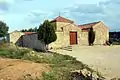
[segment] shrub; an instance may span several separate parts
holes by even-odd
[[[44,71],[42,75],[43,76],[43,80],[59,80],[55,78],[55,74],[51,72],[45,73]]]
[[[1,48],[0,51],[0,56],[3,57],[15,59],[22,59],[26,53],[30,52],[29,51],[25,49],[19,50],[9,49]]]
[[[88,41],[90,46],[93,45],[95,38],[95,32],[94,32],[92,27],[91,27],[89,32],[88,35]]]

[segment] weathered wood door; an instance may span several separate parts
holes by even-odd
[[[70,32],[70,45],[72,45],[77,44],[77,32]]]

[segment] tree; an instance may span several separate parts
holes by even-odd
[[[43,42],[45,43],[46,47],[46,49],[48,49],[48,45],[53,42],[56,41],[57,37],[57,35],[56,35],[54,26],[47,20],[45,20],[43,24],[39,26],[38,33],[38,39]]]
[[[19,31],[23,32],[37,32],[37,27],[33,28],[27,29],[23,29]]]
[[[28,30],[25,29],[23,29],[19,31],[23,32],[26,32]]]
[[[34,32],[38,32],[36,31],[38,30],[36,26],[34,29]]]
[[[9,28],[6,23],[5,23],[1,21],[0,22],[0,37],[4,37],[5,39],[5,37],[8,33]]]
[[[94,42],[95,38],[95,31],[94,33],[92,26],[89,31],[88,36],[89,45],[92,46]]]
[[[29,31],[27,32],[33,32],[35,31],[31,28],[27,30]]]

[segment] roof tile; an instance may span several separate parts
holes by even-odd
[[[25,36],[26,35],[34,34],[36,32],[24,32]]]
[[[87,31],[92,27],[100,22],[99,20],[98,22],[88,23],[89,24],[78,25],[79,29],[80,28],[82,29],[80,30]]]
[[[74,23],[74,21],[64,18],[65,17],[58,16],[58,17],[51,21],[52,22],[63,22],[70,23]]]

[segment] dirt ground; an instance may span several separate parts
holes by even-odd
[[[9,59],[3,58],[5,59],[1,58],[0,59],[0,80],[19,80],[17,79],[22,80],[23,80],[24,77],[27,76],[25,77],[31,76],[32,78],[39,77],[40,78],[41,77],[42,79],[41,75],[42,77],[42,72],[46,72],[49,71],[50,67],[45,64],[39,64],[27,61]]]
[[[79,60],[86,64],[87,64],[94,69],[99,71],[99,73],[100,71],[102,75],[106,77],[106,80],[110,80],[111,78],[118,77],[120,78],[120,46],[116,46],[118,45],[114,46],[92,46],[94,47],[86,46],[74,46],[72,47],[72,51],[68,51],[67,49],[65,50],[53,50],[56,52],[63,54],[67,54],[75,57]]]

